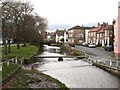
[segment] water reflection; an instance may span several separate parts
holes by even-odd
[[[102,70],[96,67],[91,65],[88,63],[81,60],[73,60],[76,58],[63,58],[63,61],[59,62],[58,59],[59,58],[43,58],[42,60],[40,59],[37,60],[41,61],[38,66],[37,69],[42,72],[51,76],[59,80],[63,83],[70,88],[117,88],[118,86],[118,79],[117,77]],[[58,52],[60,49],[59,47],[51,46],[45,46],[45,51],[40,55],[47,56],[63,56],[65,55],[61,54]],[[56,50],[57,48],[58,50],[58,51]],[[53,52],[54,51],[56,52]]]

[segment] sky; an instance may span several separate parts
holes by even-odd
[[[112,22],[112,20],[117,18],[118,14],[118,3],[120,0],[26,0],[29,1],[33,4],[35,12],[36,12],[41,16],[47,18],[48,22],[48,30],[62,29],[71,27],[77,25],[83,26],[81,25],[88,26],[97,25],[97,23],[108,22],[110,25]]]

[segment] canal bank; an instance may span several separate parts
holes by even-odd
[[[42,50],[37,47],[36,51],[31,55],[33,56],[29,55],[31,56],[27,58],[29,59],[24,59],[27,60],[27,64],[25,60],[23,63],[24,63],[21,67],[23,68],[21,68],[14,73],[10,75],[8,76],[10,76],[9,79],[7,79],[6,83],[3,84],[3,89],[12,88],[22,88],[20,89],[24,88],[22,89],[27,88],[25,89],[32,88],[62,88],[66,90],[68,90],[68,88],[63,84],[59,81],[53,78],[48,75],[46,75],[40,72],[36,71],[32,69],[34,64],[35,64],[36,60],[34,59],[33,61],[32,58],[34,58],[35,54],[39,54],[41,53],[40,50]],[[10,61],[9,64],[11,63]],[[31,49],[32,51],[32,48]],[[7,64],[8,66],[8,63]]]

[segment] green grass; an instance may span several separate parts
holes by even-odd
[[[3,63],[2,68],[2,80],[5,80],[14,70],[18,68],[19,65],[18,64],[14,64],[10,63],[8,67],[6,63]]]
[[[14,57],[18,56],[17,57],[19,58],[24,57],[26,59],[28,59],[35,54],[38,48],[39,47],[37,47],[33,45],[27,45],[27,47],[22,47],[19,49],[18,50],[16,46],[11,46],[11,53],[8,53],[6,56],[4,53],[4,48],[2,48],[2,58],[4,59],[8,59]]]

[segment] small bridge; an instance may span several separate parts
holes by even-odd
[[[67,58],[77,58],[81,59],[86,57],[84,56],[35,56],[35,58],[60,58],[58,57]]]

